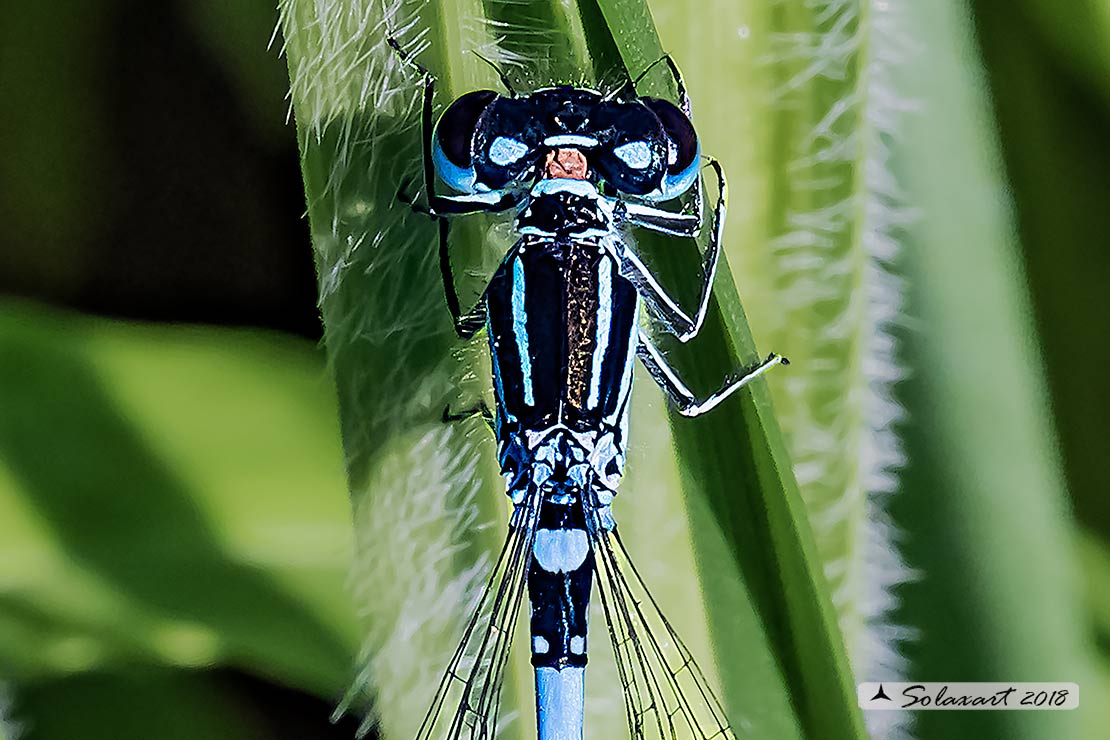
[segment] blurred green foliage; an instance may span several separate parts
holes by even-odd
[[[343,595],[351,536],[330,388],[319,354],[286,337],[241,331],[127,326],[5,303],[0,319],[0,523],[0,664],[8,681],[33,686],[91,671],[130,672],[143,664],[195,668],[226,665],[323,697],[339,697],[346,686],[358,635],[354,615]]]
[[[1098,339],[1110,313],[1107,202],[1110,191],[1110,11],[1105,1],[952,1],[913,5],[915,51],[904,64],[905,93],[920,109],[907,117],[893,164],[920,215],[906,230],[902,271],[912,278],[904,355],[912,373],[899,394],[910,412],[904,435],[911,463],[893,511],[920,581],[903,587],[899,621],[920,631],[905,648],[921,680],[1081,680],[1084,706],[1078,716],[996,713],[924,713],[917,718],[921,738],[1096,738],[1110,704],[1110,503],[1110,475],[1102,458],[1110,415],[1110,354]],[[362,630],[345,589],[352,537],[333,391],[319,351],[303,341],[261,331],[159,326],[90,318],[9,300],[0,305],[0,690],[13,694],[12,715],[30,738],[349,737],[349,724],[329,735],[325,716],[350,682]],[[276,240],[306,241],[295,223],[303,205],[265,192],[270,171],[298,186],[282,64],[267,47],[277,18],[271,3],[169,3],[155,11],[129,1],[16,3],[0,15],[0,87],[10,102],[0,120],[0,285],[5,291],[154,318],[182,315],[159,308],[158,243],[173,243],[185,271],[199,250],[215,257],[181,295],[211,307],[192,318],[277,325],[306,334],[316,317],[275,275],[309,276],[307,243],[301,264],[277,255]],[[152,80],[179,108],[134,107],[116,53],[147,34],[173,32],[163,54],[130,66],[157,75],[186,47],[196,69],[219,80],[228,97]],[[728,70],[716,71],[712,49],[692,38],[678,59],[696,83],[729,95]],[[266,167],[226,158],[209,170],[189,166],[228,141]],[[131,183],[127,174],[151,140],[171,154]],[[187,228],[212,208],[231,214],[197,239]],[[710,124],[718,154],[738,127],[729,120]],[[107,264],[131,274],[127,284],[90,281]],[[661,409],[643,400],[636,413],[661,429]],[[222,263],[217,257],[249,243],[255,251]],[[227,113],[220,121],[182,116],[189,110]],[[296,320],[275,320],[284,303],[299,306]],[[749,1],[740,12],[761,19],[766,4]],[[643,456],[640,467],[661,466],[663,482],[679,473]],[[138,282],[155,296],[134,304]],[[669,2],[656,2],[656,15],[675,16]],[[268,160],[283,146],[289,155],[279,167]],[[144,188],[162,199],[135,200]],[[1059,497],[1065,476],[1071,507]],[[661,432],[644,445],[667,445]],[[1076,536],[1069,507],[1084,528]],[[778,660],[756,651],[755,663]]]

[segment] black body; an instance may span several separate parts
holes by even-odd
[[[627,398],[620,398],[622,376],[634,348],[631,342],[638,296],[633,285],[620,274],[612,258],[604,254],[596,242],[550,241],[525,238],[519,249],[500,266],[488,288],[488,326],[498,384],[498,438],[504,441],[523,430],[542,430],[560,423],[576,431],[599,429],[618,417]],[[520,327],[514,317],[513,296],[514,286],[523,284],[524,323]],[[595,365],[599,321],[607,324],[605,353]],[[610,288],[605,306],[599,293],[599,270],[607,271]],[[590,392],[594,373],[599,373],[597,401],[591,406]],[[526,342],[529,355],[526,362],[521,358],[521,346]],[[526,386],[531,385],[531,403],[526,399]],[[517,328],[524,328],[524,336],[517,336]]]

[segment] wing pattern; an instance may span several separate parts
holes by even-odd
[[[590,505],[589,532],[595,555],[598,589],[620,677],[630,740],[737,740],[720,703],[692,655],[649,592],[616,529],[604,529],[596,505]],[[498,737],[502,687],[518,616],[527,586],[527,576],[542,497],[537,492],[515,510],[508,535],[478,604],[440,683],[415,740],[494,740]]]
[[[715,694],[690,652],[659,607],[632,561],[616,529],[603,529],[595,510],[590,535],[595,553],[598,588],[618,668],[631,740],[735,740],[735,735]]]
[[[498,735],[498,725],[505,669],[510,656],[512,639],[524,594],[541,499],[537,492],[515,509],[507,537],[474,613],[467,625],[460,643],[441,680],[417,736],[417,740],[494,740]]]

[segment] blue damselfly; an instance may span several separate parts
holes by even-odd
[[[412,204],[438,220],[440,265],[446,298],[459,338],[469,339],[485,328],[490,344],[496,408],[487,418],[497,439],[499,460],[514,507],[508,535],[480,602],[449,665],[417,738],[495,738],[504,676],[514,627],[526,591],[531,605],[531,661],[534,668],[538,732],[540,740],[582,740],[587,650],[586,613],[595,576],[617,662],[631,739],[735,737],[702,672],[645,587],[618,534],[611,506],[625,467],[633,360],[638,357],[681,414],[697,417],[785,359],[776,355],[728,380],[717,393],[698,399],[639,326],[640,303],[666,330],[685,342],[698,334],[706,315],[719,257],[727,188],[720,164],[702,156],[681,77],[670,57],[663,57],[677,83],[680,105],[635,94],[636,79],[607,94],[573,86],[558,86],[520,95],[499,71],[506,94],[480,89],[457,98],[433,125],[434,78],[391,38],[390,45],[423,79],[424,204]],[[702,264],[703,277],[696,311],[685,312],[639,258],[624,233],[631,226],[678,237],[697,237],[707,219],[701,174],[703,159],[716,176],[718,196],[709,216],[710,233]],[[511,212],[517,237],[472,310],[462,310],[448,253],[448,218],[467,214]],[[673,212],[657,205],[689,195],[691,204]],[[439,195],[437,179],[456,193]]]

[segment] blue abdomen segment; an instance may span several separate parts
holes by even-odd
[[[587,662],[587,614],[594,567],[594,557],[585,524],[580,494],[573,490],[568,503],[545,502],[541,509],[528,578],[529,599],[531,604],[532,666],[562,669],[570,666],[583,668]]]
[[[595,562],[593,550],[587,530],[583,505],[583,491],[567,476],[557,472],[544,486],[548,492],[539,513],[527,583],[531,610],[532,663],[535,669],[538,740],[581,740],[583,733],[585,667],[587,662],[587,616]]]

